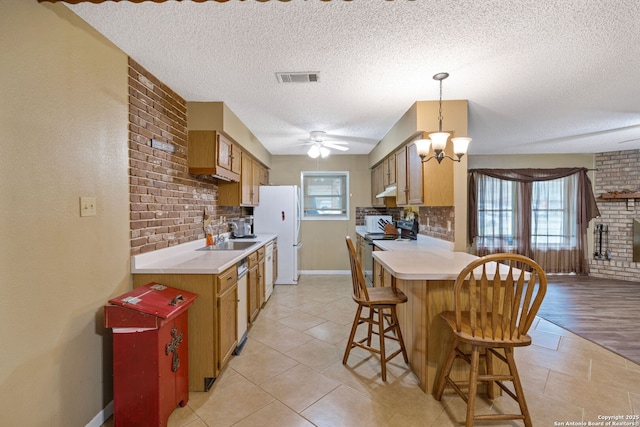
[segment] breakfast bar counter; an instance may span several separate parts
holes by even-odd
[[[467,265],[478,257],[467,253],[453,251],[419,236],[418,241],[386,241],[374,242],[381,249],[373,252],[374,261],[379,263],[388,275],[392,276],[392,283],[409,297],[407,303],[398,306],[398,318],[409,357],[410,366],[420,382],[421,389],[427,393],[433,393],[436,378],[449,346],[451,335],[443,320],[439,316],[440,312],[454,309],[453,286],[458,273]],[[452,378],[461,380],[468,375],[468,365],[457,361],[452,371]]]

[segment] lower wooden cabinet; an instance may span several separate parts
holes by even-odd
[[[248,293],[248,319],[249,323],[253,323],[259,313],[260,309],[264,300],[264,247],[250,254],[248,258],[248,274],[247,279]],[[260,261],[259,251],[262,250],[262,260]]]
[[[209,274],[133,274],[133,287],[137,288],[151,282],[156,282],[164,285],[198,294],[198,297],[188,311],[189,347],[189,391],[207,391],[224,368],[231,357],[238,344],[238,286],[237,267],[235,264],[217,275]],[[256,318],[264,302],[265,274],[265,246],[248,255],[247,294],[248,323],[252,323]],[[274,257],[277,258],[277,252],[274,245]]]
[[[241,167],[240,182],[220,182],[218,186],[218,204],[222,206],[255,206],[259,205],[259,186],[268,184],[268,169],[252,157],[247,152],[242,152],[242,160]]]
[[[373,264],[373,271],[374,287],[388,287],[392,286],[395,279],[383,266],[374,259]],[[382,249],[375,247],[374,251],[381,251]]]
[[[133,274],[133,287],[137,288],[151,282],[157,282],[164,285],[198,294],[199,296],[188,311],[189,347],[189,391],[207,391],[225,366],[237,344],[237,270],[235,265],[217,275],[197,274]]]

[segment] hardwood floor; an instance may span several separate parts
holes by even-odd
[[[579,276],[548,275],[548,291],[537,315],[610,350],[640,365],[640,282],[635,282]]]

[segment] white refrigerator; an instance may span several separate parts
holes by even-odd
[[[302,212],[300,188],[294,185],[288,186],[260,186],[259,205],[255,207],[253,212],[254,228],[254,233],[270,233],[277,234],[278,262],[278,275],[274,284],[297,284],[300,274],[301,227],[301,216]]]

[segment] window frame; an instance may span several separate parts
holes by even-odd
[[[325,221],[329,220],[348,221],[350,218],[349,195],[350,178],[349,171],[301,171],[300,177],[301,187],[301,205],[302,211],[301,220],[318,220]],[[343,181],[344,191],[344,195],[322,194],[308,195],[308,187],[305,183],[305,178],[314,178],[316,177],[340,177]],[[307,212],[313,210],[311,206],[307,207],[306,204],[310,198],[316,198],[319,197],[328,197],[332,198],[339,197],[343,206],[341,209],[344,213],[335,214],[327,213],[317,213],[311,214]]]

